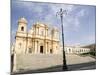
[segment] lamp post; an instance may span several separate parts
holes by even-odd
[[[63,51],[63,71],[69,70],[68,69],[66,62],[66,59],[64,47],[64,37],[63,24],[63,14],[66,14],[67,13],[66,10],[62,10],[62,7],[59,12],[56,13],[56,17],[57,16],[59,15],[61,19],[61,23],[62,35],[62,39]]]

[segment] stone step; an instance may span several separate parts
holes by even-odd
[[[26,54],[17,54],[16,57],[16,63],[13,65],[16,66],[16,70],[28,70],[26,69],[30,70],[33,69],[31,70],[41,69],[49,67],[58,66],[56,65],[61,65],[64,63],[62,62],[63,60],[62,56],[63,57],[61,54],[44,54],[46,55],[40,54],[33,54],[35,55],[29,54],[24,55]],[[85,63],[88,62],[95,61],[95,59],[88,56],[84,57],[78,56],[80,55],[71,54],[67,54],[66,57],[67,63],[68,65],[73,64]]]

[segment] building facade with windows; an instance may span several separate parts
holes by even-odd
[[[90,48],[84,48],[80,46],[65,46],[65,53],[68,54],[79,54],[86,53],[90,52]],[[61,49],[62,51],[62,46]]]
[[[59,52],[59,46],[60,48],[59,44],[60,40],[59,39],[59,30],[56,28],[55,27],[53,28],[48,27],[48,25],[40,23],[33,24],[30,30],[28,32],[27,30],[27,26],[28,24],[26,19],[24,18],[20,18],[18,21],[18,29],[16,33],[15,40],[15,45],[14,49],[15,53],[21,53],[26,54],[24,53],[28,54],[26,53],[35,54],[58,54]]]

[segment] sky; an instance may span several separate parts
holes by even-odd
[[[30,29],[34,23],[39,22],[46,24],[47,24],[52,27],[57,27],[60,31],[60,41],[61,39],[61,28],[60,15],[56,16],[56,13],[59,12],[60,8],[62,8],[62,9],[67,11],[68,12],[64,14],[63,17],[64,33],[64,37],[65,45],[70,45],[68,46],[77,45],[86,45],[90,44],[95,43],[95,37],[96,29],[95,31],[96,23],[96,8],[95,6],[87,5],[83,5],[67,4],[62,4],[50,3],[36,2],[32,1],[28,2],[26,1],[22,1],[12,0],[11,5],[11,41],[12,43],[15,42],[15,35],[18,27],[17,23],[19,18],[24,17],[28,22],[27,29],[30,30]]]

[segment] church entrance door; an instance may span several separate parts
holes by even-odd
[[[40,53],[43,53],[43,46],[40,46]]]

